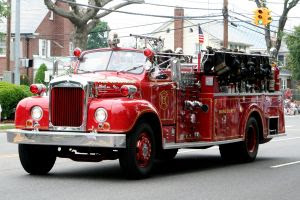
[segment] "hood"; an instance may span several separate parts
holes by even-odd
[[[58,77],[54,79],[50,82],[51,85],[56,84],[54,85],[61,83],[79,83],[83,86],[86,85],[90,85],[92,88],[94,95],[95,93],[97,97],[120,96],[121,95],[120,90],[120,88],[124,85],[133,85],[137,87],[137,88],[139,92],[140,85],[140,81],[137,77],[133,77],[136,75],[130,75],[121,73],[113,72],[97,72],[97,73],[75,74],[66,75]]]

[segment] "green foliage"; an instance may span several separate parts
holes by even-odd
[[[288,61],[288,68],[292,71],[293,75],[293,78],[297,79],[295,80],[300,80],[300,26],[296,27],[293,33],[289,34],[286,36],[286,40],[287,46],[289,50]]]
[[[29,79],[27,75],[24,74],[20,76],[20,83],[21,85],[25,85],[29,86],[30,84],[30,83]]]
[[[108,32],[109,28],[107,22],[99,22],[91,31],[88,36],[87,49],[91,49],[100,48],[108,47],[107,39],[106,35],[108,35]]]
[[[45,75],[45,71],[47,71],[47,66],[45,64],[41,64],[36,74],[35,79],[35,83],[42,83],[46,85],[45,81],[44,83]]]
[[[16,106],[17,106],[18,102],[24,98],[28,97],[32,95],[30,92],[29,87],[24,85],[20,86],[15,85],[10,83],[4,82],[0,82],[0,102],[2,109],[2,114],[1,112],[2,119],[13,119]]]
[[[6,0],[0,0],[0,16],[3,17],[7,17],[10,13],[10,9],[8,5],[7,4]]]
[[[0,0],[0,22],[3,22],[3,17],[7,17],[10,13],[10,9],[8,5],[7,6],[7,1],[5,0]],[[0,40],[6,39],[5,38],[5,33],[1,32],[0,33]],[[1,53],[3,53],[2,51]]]

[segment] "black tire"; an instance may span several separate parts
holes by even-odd
[[[259,142],[259,130],[257,122],[255,118],[251,117],[250,117],[248,121],[246,126],[245,139],[243,142],[221,145],[219,147],[220,153],[223,160],[233,162],[251,162],[255,160],[258,152]]]
[[[155,141],[153,131],[151,127],[146,123],[139,123],[130,134],[127,135],[126,142],[126,149],[119,150],[119,163],[127,178],[132,179],[140,179],[149,176],[151,171],[153,167],[156,150]]]
[[[165,150],[161,150],[157,155],[157,159],[159,160],[166,161],[174,159],[177,154],[178,150],[179,149],[169,149]]]
[[[19,144],[19,157],[24,170],[30,174],[35,175],[42,175],[46,174],[51,170],[54,165],[56,160],[57,148],[58,147],[52,146],[31,145],[25,144]]]

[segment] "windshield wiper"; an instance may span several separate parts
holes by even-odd
[[[144,63],[143,65],[139,65],[139,66],[132,67],[125,69],[117,71],[117,73],[124,72],[128,72],[139,68],[144,66]]]

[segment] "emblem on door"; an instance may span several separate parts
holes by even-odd
[[[163,90],[164,91],[160,92],[159,97],[159,105],[162,110],[166,110],[168,108],[169,96],[167,91]]]

